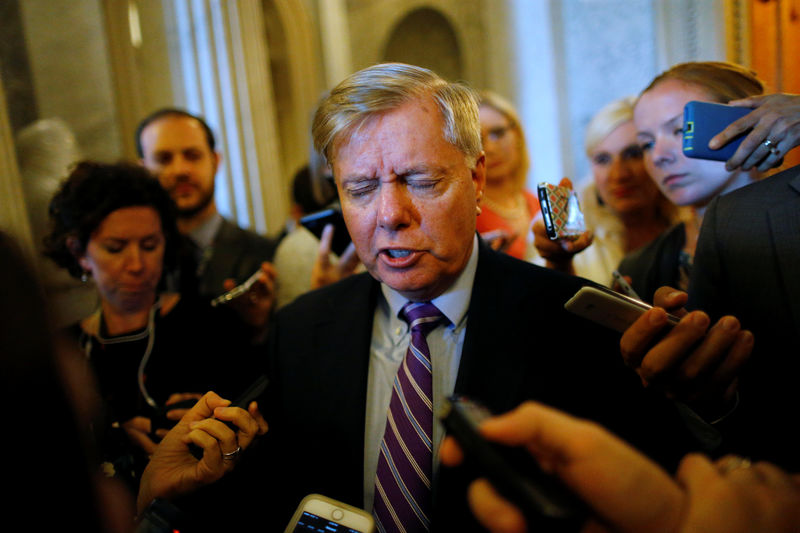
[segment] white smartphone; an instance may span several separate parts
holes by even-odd
[[[310,494],[301,501],[292,519],[283,533],[298,533],[323,531],[334,533],[373,533],[375,528],[374,520],[372,515],[363,510],[338,501],[319,494]]]
[[[212,307],[227,303],[236,298],[246,293],[255,283],[260,277],[262,271],[259,266],[259,269],[250,276],[246,281],[221,295],[213,299],[210,303]]]
[[[622,333],[642,314],[653,307],[649,304],[602,287],[583,286],[564,306],[566,310]],[[670,327],[676,325],[680,319],[673,315],[668,315],[668,323]]]

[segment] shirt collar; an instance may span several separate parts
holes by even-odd
[[[223,221],[223,217],[218,213],[215,213],[206,220],[189,232],[189,237],[196,243],[199,248],[204,249],[210,247]]]
[[[431,301],[443,314],[449,321],[451,326],[455,327],[465,318],[470,302],[473,284],[477,267],[478,255],[478,243],[477,234],[473,238],[473,244],[470,256],[465,267],[450,287],[441,295]],[[390,316],[398,317],[408,299],[385,284],[381,282],[381,291],[390,309]]]

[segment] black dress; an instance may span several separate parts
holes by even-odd
[[[182,299],[164,317],[156,311],[152,329],[148,326],[141,330],[114,337],[108,336],[101,319],[100,338],[84,332],[78,323],[70,327],[67,333],[80,344],[95,376],[102,400],[103,413],[93,430],[107,472],[124,479],[135,489],[148,459],[144,451],[130,441],[120,427],[122,423],[138,416],[150,418],[153,432],[159,428],[169,428],[175,423],[165,418],[165,403],[172,393],[204,393],[211,390],[232,401],[255,380],[261,367],[258,347],[249,343],[252,333],[230,308],[222,307],[215,308],[201,302]],[[145,362],[140,386],[139,368],[144,358]]]

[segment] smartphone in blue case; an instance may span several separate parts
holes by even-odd
[[[731,123],[752,111],[753,109],[708,102],[690,101],[684,106],[683,135],[682,149],[685,156],[695,158],[725,161],[732,157],[744,137],[748,134],[749,130],[740,134],[718,150],[711,150],[708,146],[709,140],[722,131]]]

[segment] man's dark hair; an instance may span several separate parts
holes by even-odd
[[[188,118],[196,120],[202,127],[205,133],[209,148],[213,152],[215,149],[215,137],[210,127],[204,119],[198,115],[195,115],[185,110],[178,108],[162,108],[152,113],[143,119],[137,127],[135,138],[137,153],[140,158],[144,158],[143,146],[142,148],[141,137],[142,131],[149,125],[163,118],[172,116]]]
[[[168,194],[144,167],[128,163],[108,164],[85,161],[78,163],[53,197],[49,207],[51,230],[44,240],[44,253],[60,266],[68,270],[73,277],[79,278],[83,272],[75,253],[84,253],[92,234],[109,214],[121,208],[142,206],[151,207],[158,212],[165,241],[164,272],[168,271],[176,262],[180,237],[176,224],[176,208]],[[70,246],[70,238],[74,239],[74,245]]]

